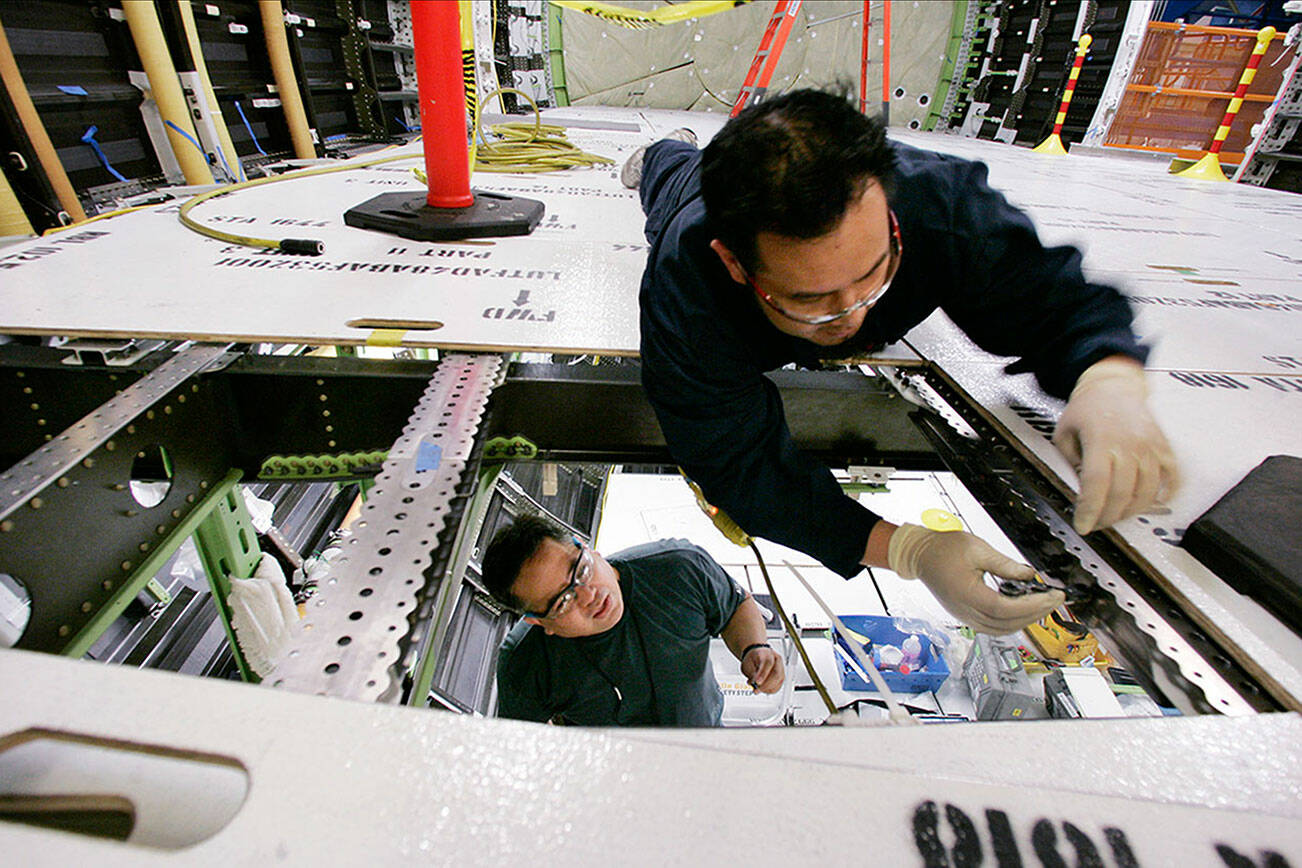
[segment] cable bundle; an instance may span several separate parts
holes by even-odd
[[[574,145],[565,138],[565,127],[542,123],[537,105],[526,93],[514,88],[500,88],[491,93],[476,107],[474,119],[475,146],[473,150],[472,170],[502,173],[537,173],[615,163],[613,159],[586,152]],[[500,142],[490,143],[480,124],[480,107],[492,97],[503,93],[513,93],[527,101],[533,109],[535,117],[532,125],[526,121],[503,122],[490,127],[489,132],[500,138]]]

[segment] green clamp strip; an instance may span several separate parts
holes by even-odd
[[[538,450],[535,444],[521,436],[507,437],[496,437],[489,440],[485,445],[483,456],[483,460],[530,460],[536,458],[538,454]]]
[[[353,477],[372,473],[387,458],[387,451],[377,450],[348,453],[286,456],[274,455],[265,459],[257,475],[260,479],[294,480],[312,480]]]

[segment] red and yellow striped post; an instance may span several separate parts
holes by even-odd
[[[1198,162],[1186,169],[1177,173],[1178,176],[1203,180],[1228,181],[1221,168],[1218,155],[1228,135],[1232,124],[1244,101],[1243,97],[1255,77],[1256,72],[1264,54],[1277,32],[1275,28],[1267,26],[1258,32],[1254,49],[1241,76],[1239,83],[1230,101],[1225,114],[1214,136],[1210,149]]]
[[[1033,149],[1034,153],[1053,155],[1065,155],[1067,151],[1061,140],[1060,135],[1065,119],[1084,60],[1092,41],[1092,37],[1084,33],[1079,39],[1072,68],[1064,90],[1063,96],[1052,133],[1039,145]]]

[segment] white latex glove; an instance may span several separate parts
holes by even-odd
[[[1065,594],[1058,590],[1012,597],[1002,595],[984,583],[985,571],[1002,578],[1034,580],[1035,570],[1002,555],[978,537],[963,531],[933,531],[914,524],[904,524],[894,530],[888,544],[888,567],[904,579],[920,578],[947,611],[978,631],[1000,635],[1011,633],[1046,616],[1065,602]]]
[[[1143,367],[1133,358],[1113,356],[1095,363],[1082,373],[1059,420],[1052,442],[1079,472],[1080,486],[1073,523],[1078,533],[1085,534],[1147,510],[1174,495],[1178,482],[1176,463],[1169,444],[1148,410]]]

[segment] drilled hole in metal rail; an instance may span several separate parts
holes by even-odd
[[[344,646],[348,645],[352,641],[350,636],[341,636],[337,641],[338,646]]]
[[[380,575],[383,571],[383,567],[375,567],[369,570],[369,574],[373,576]]]
[[[337,672],[340,667],[338,663],[331,663],[326,666],[323,671],[327,674],[333,674]]]
[[[359,591],[359,596],[367,597],[373,594],[373,589],[368,587],[369,588],[364,588]]]
[[[354,611],[349,614],[349,619],[354,621],[362,619],[364,613],[360,611]]]
[[[381,556],[386,556],[390,554],[392,550],[387,547],[377,550],[377,554]]]

